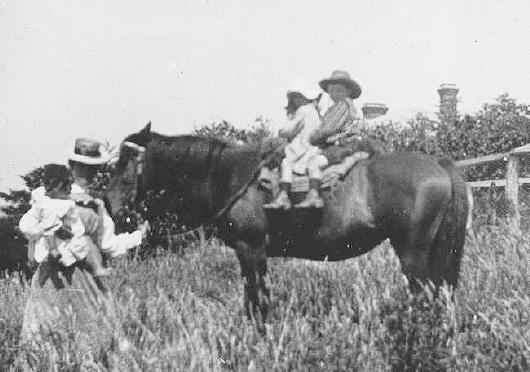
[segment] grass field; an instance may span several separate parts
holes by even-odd
[[[120,308],[120,319],[130,342],[127,351],[109,350],[89,363],[65,340],[59,341],[60,359],[55,366],[58,370],[106,370],[227,370],[260,371],[287,370],[432,371],[443,370],[470,371],[530,371],[530,238],[517,238],[507,230],[497,228],[483,231],[467,242],[456,302],[447,301],[447,290],[436,300],[429,301],[429,291],[421,298],[413,298],[409,294],[397,260],[390,246],[385,243],[365,256],[337,263],[320,263],[291,259],[268,259],[272,302],[266,335],[262,337],[243,312],[242,287],[237,259],[232,251],[215,242],[204,245],[193,244],[180,253],[164,253],[145,261],[123,260],[118,262],[111,284]],[[7,370],[15,368],[9,365],[17,356],[17,344],[28,286],[19,280],[5,279],[0,281],[0,359]],[[40,370],[50,368],[45,354],[36,352],[33,363]]]

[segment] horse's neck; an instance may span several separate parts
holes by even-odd
[[[249,181],[259,164],[260,160],[258,148],[253,146],[228,146],[213,148],[206,153],[196,153],[192,155],[185,149],[182,154],[174,154],[155,151],[150,162],[153,166],[149,189],[174,189],[179,186],[186,191],[193,191],[186,187],[187,184],[215,183],[231,193],[233,188],[240,187]],[[153,142],[152,149],[160,148],[160,144]],[[159,175],[168,175],[163,178]],[[176,172],[170,172],[173,168]]]
[[[252,179],[260,160],[258,149],[248,146],[234,147],[228,146],[210,149],[208,153],[197,153],[193,156],[185,151],[179,155],[173,156],[168,153],[164,155],[164,159],[150,159],[154,166],[152,175],[156,183],[152,185],[152,189],[167,190],[169,198],[175,197],[180,200],[176,205],[184,219],[188,218],[195,223],[199,223],[210,217],[225,206],[230,200],[235,195],[247,185]],[[168,171],[168,167],[175,167],[175,172]],[[167,177],[160,177],[166,173]]]
[[[260,162],[259,149],[249,146],[241,146],[243,147],[231,148],[226,153],[226,167],[231,169],[231,176],[238,179],[233,180],[238,186],[242,186],[250,181],[258,167]]]

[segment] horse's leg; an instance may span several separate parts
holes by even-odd
[[[421,290],[421,284],[426,282],[429,278],[428,267],[428,253],[422,247],[415,244],[409,238],[404,240],[397,241],[392,241],[392,245],[394,246],[401,264],[401,269],[408,281],[411,291],[418,292]]]
[[[245,301],[245,308],[249,317],[255,317],[259,327],[267,319],[268,307],[270,301],[269,292],[265,281],[267,269],[266,262],[266,251],[264,242],[256,243],[252,244],[245,241],[239,240],[234,245],[235,250],[241,266],[241,273],[244,279]]]
[[[433,245],[445,213],[445,209],[440,207],[445,204],[449,195],[441,188],[424,192],[416,201],[412,209],[415,213],[408,213],[409,217],[406,221],[402,221],[406,227],[401,229],[401,233],[390,240],[395,248],[401,264],[402,270],[408,279],[411,290],[417,293],[421,288],[421,284],[425,284],[430,280],[438,287],[441,283],[442,279],[438,269]]]

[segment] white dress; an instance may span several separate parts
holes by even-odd
[[[301,174],[305,174],[309,163],[313,158],[321,153],[320,149],[310,143],[310,136],[314,133],[321,127],[321,121],[318,112],[313,104],[310,103],[298,108],[293,118],[287,122],[283,130],[286,132],[293,132],[297,126],[301,124],[301,129],[285,148],[285,160],[290,163],[294,173]]]
[[[21,219],[19,225],[21,231],[28,239],[30,244],[34,245],[34,258],[37,263],[43,262],[48,256],[52,249],[57,249],[61,256],[59,261],[65,266],[69,266],[76,262],[84,259],[90,250],[96,247],[91,237],[85,234],[85,227],[76,212],[76,206],[74,201],[69,199],[53,199],[43,195],[37,202],[33,204],[31,208]],[[70,239],[61,239],[55,236],[55,232],[62,227],[64,227],[73,233]]]

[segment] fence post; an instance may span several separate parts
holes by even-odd
[[[519,181],[518,177],[519,165],[519,160],[516,154],[511,154],[508,159],[506,171],[506,177],[505,196],[510,205],[510,209],[509,213],[510,223],[515,230],[519,231],[520,224],[520,220],[518,195]]]

